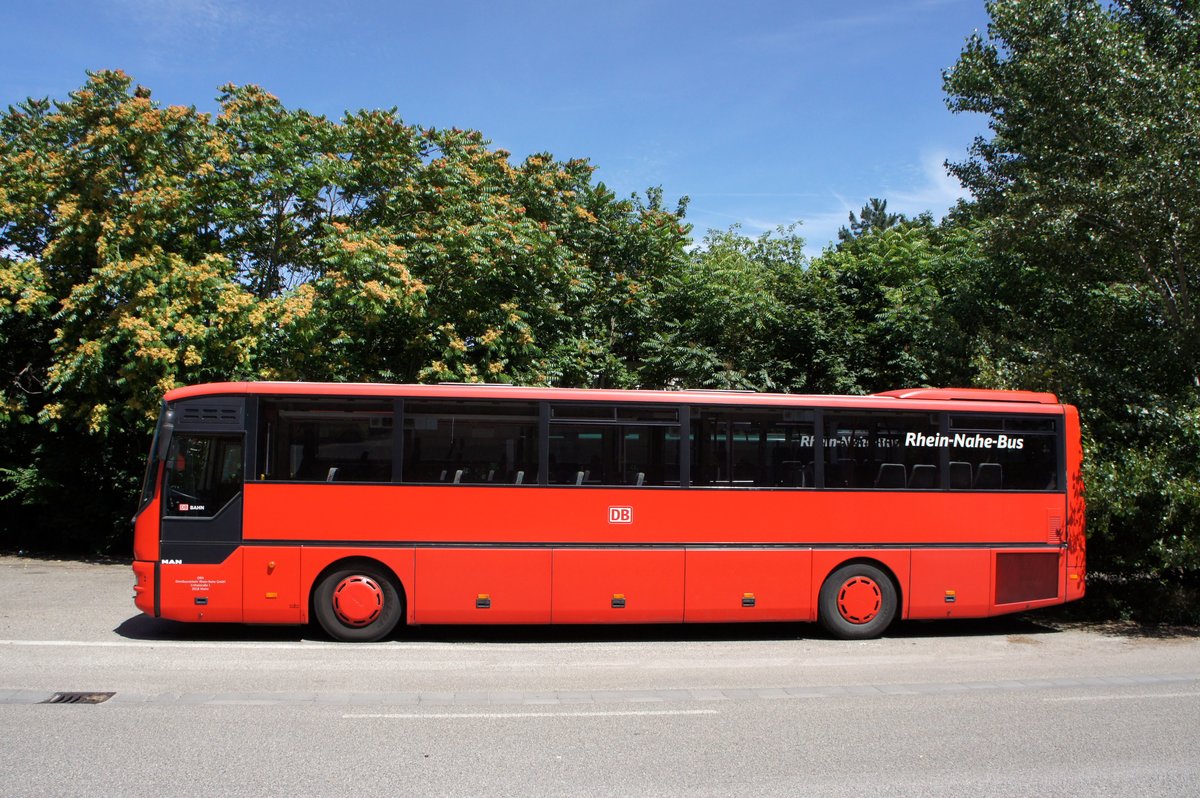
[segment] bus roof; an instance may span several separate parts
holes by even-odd
[[[672,390],[646,390],[527,387],[481,383],[402,384],[382,383],[337,383],[256,381],[199,384],[170,390],[164,398],[169,402],[201,397],[223,395],[317,396],[375,398],[405,397],[435,399],[442,398],[512,399],[560,401],[607,401],[649,403],[682,403],[757,406],[795,405],[855,409],[961,410],[967,412],[1025,412],[1038,414],[1061,413],[1062,409],[1055,395],[1048,393],[978,389],[917,388],[896,390],[865,396],[784,394],[702,389]]]
[[[1015,390],[1005,390],[962,388],[917,388],[915,389],[902,389],[877,393],[876,396],[888,396],[904,399],[921,399],[979,401],[1024,402],[1044,404],[1058,404],[1059,400],[1054,394],[1050,393]]]

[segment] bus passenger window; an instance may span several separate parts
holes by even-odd
[[[344,482],[390,482],[392,469],[393,431],[392,407],[389,401],[289,400],[265,400],[261,403],[258,469],[260,479],[333,483]]]
[[[699,407],[692,410],[692,484],[696,486],[757,488],[814,488],[814,423],[812,410],[783,408],[777,409],[749,408]]]
[[[1052,416],[1008,416],[963,414],[950,416],[949,444],[952,490],[999,491],[1060,491],[1059,478],[1060,458],[1056,418]]]
[[[680,478],[680,440],[677,408],[673,406],[601,405],[552,405],[552,419],[549,432],[549,484],[582,486],[678,486]]]
[[[824,459],[825,488],[935,490],[941,487],[941,454],[947,443],[946,437],[940,433],[940,419],[937,414],[921,413],[875,413],[865,414],[828,411],[825,416]]]
[[[431,483],[451,485],[535,485],[537,472],[539,407],[534,402],[473,402],[446,400],[407,400],[404,409],[404,456],[402,481],[406,483]]]

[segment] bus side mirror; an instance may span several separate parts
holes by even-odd
[[[168,454],[173,432],[175,415],[173,410],[166,410],[164,414],[160,430],[159,430],[157,450],[155,454],[157,460],[165,460]]]

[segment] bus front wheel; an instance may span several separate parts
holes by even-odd
[[[851,563],[838,569],[827,578],[821,588],[818,601],[818,614],[821,625],[833,636],[842,639],[868,639],[878,637],[890,626],[896,615],[898,602],[896,589],[890,578],[880,569],[865,563]]]
[[[394,583],[381,567],[367,563],[339,567],[322,578],[315,589],[313,603],[314,614],[321,628],[334,639],[347,642],[372,642],[380,640],[391,632],[404,614],[403,601]]]

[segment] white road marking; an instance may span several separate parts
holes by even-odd
[[[1122,700],[1157,699],[1200,697],[1200,692],[1184,692],[1182,693],[1126,694],[1114,695],[1055,697],[1042,699],[1046,702],[1076,702]]]
[[[481,712],[473,713],[381,713],[343,714],[342,719],[461,719],[494,718],[498,719],[517,718],[584,717],[670,716],[705,715],[719,714],[719,710],[707,709],[705,710],[664,710],[618,711],[564,712],[514,712],[492,713]]]

